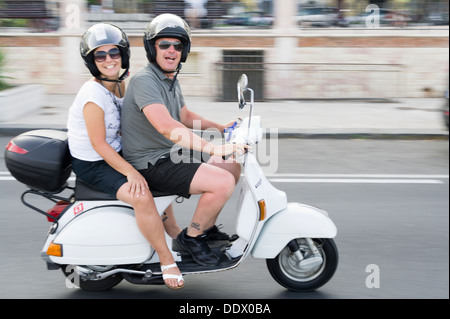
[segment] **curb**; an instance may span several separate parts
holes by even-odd
[[[357,133],[359,132],[347,133],[343,132],[339,133],[334,133],[320,132],[312,133],[287,132],[283,133],[279,133],[278,136],[279,139],[362,139],[385,140],[449,140],[449,134],[444,132],[440,133],[412,133],[410,132],[406,133],[398,132],[400,133],[365,132]],[[266,134],[266,138],[270,138],[269,134]]]
[[[65,127],[47,127],[43,126],[39,127],[35,127],[15,126],[1,126],[0,124],[0,136],[5,137],[12,136],[16,136],[28,131],[41,129],[45,129],[62,130],[66,131]]]
[[[382,139],[401,140],[449,140],[449,132],[442,130],[432,130],[424,132],[416,131],[411,130],[407,132],[397,131],[399,132],[384,132],[380,131],[374,132],[361,132],[355,131],[351,132],[339,131],[335,130],[332,132],[324,130],[299,131],[286,129],[282,129],[275,135],[270,132],[265,132],[265,138],[269,139],[274,137],[280,139],[377,139],[384,140]],[[0,136],[5,137],[18,135],[31,130],[43,129],[66,130],[64,126],[56,126],[51,127],[45,126],[33,126],[0,126]]]

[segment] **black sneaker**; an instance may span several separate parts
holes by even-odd
[[[204,234],[206,235],[206,239],[209,241],[225,241],[232,242],[238,239],[240,237],[236,234],[235,234],[231,236],[221,231],[219,227],[222,225],[217,226],[215,225],[209,228],[210,229],[205,230]]]
[[[187,227],[178,235],[177,240],[178,244],[185,250],[189,252],[194,260],[194,261],[203,266],[214,266],[218,265],[220,258],[213,253],[210,248],[207,244],[206,236],[205,234],[195,237],[187,237]]]

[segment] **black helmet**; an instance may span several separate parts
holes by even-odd
[[[168,14],[162,14],[156,17],[150,22],[145,31],[144,38],[144,46],[147,53],[147,57],[150,62],[156,62],[156,56],[155,41],[159,38],[175,38],[180,40],[183,44],[183,49],[181,57],[181,62],[185,62],[190,51],[191,43],[191,34],[189,26],[183,19],[176,15],[166,13]]]
[[[95,78],[96,77],[100,76],[100,72],[94,62],[93,53],[96,48],[105,45],[117,45],[121,53],[122,63],[121,67],[126,70],[120,79],[127,75],[129,67],[130,53],[130,44],[127,35],[118,27],[112,24],[101,23],[91,26],[83,35],[80,44],[80,53],[87,67]]]

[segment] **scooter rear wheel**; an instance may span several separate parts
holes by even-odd
[[[273,278],[282,286],[290,290],[301,292],[313,291],[322,286],[330,280],[334,274],[338,264],[338,253],[336,245],[332,239],[313,239],[323,260],[321,264],[309,269],[302,269],[292,252],[287,246],[273,259],[267,259],[266,262],[268,269]],[[297,239],[302,254],[306,259],[311,253],[309,247],[304,239]]]
[[[119,284],[123,280],[123,276],[120,274],[115,274],[103,279],[95,280],[89,280],[81,278],[75,274],[74,269],[73,271],[73,266],[67,265],[69,266],[62,266],[61,269],[65,276],[67,281],[70,281],[71,284],[75,285],[84,290],[89,291],[103,291],[108,290]]]

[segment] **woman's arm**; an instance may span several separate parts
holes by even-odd
[[[128,190],[133,197],[144,193],[144,188],[148,189],[148,185],[144,177],[130,164],[126,161],[106,141],[106,131],[104,121],[104,111],[96,104],[92,102],[87,102],[83,110],[83,113],[89,138],[93,148],[109,165],[117,171],[126,176],[129,183],[129,188]]]

